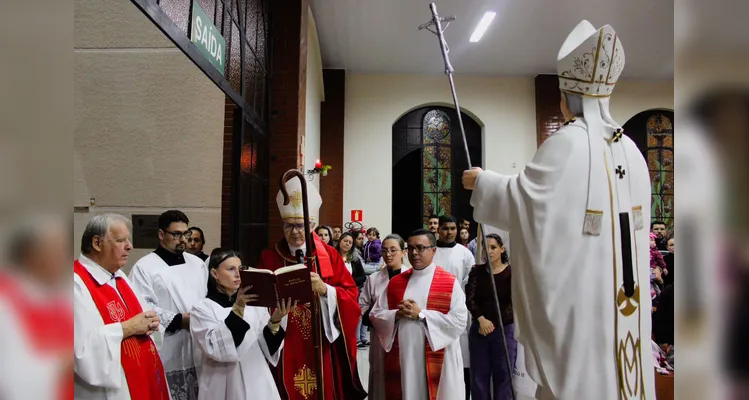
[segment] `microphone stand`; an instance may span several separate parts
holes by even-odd
[[[293,169],[288,171],[281,177],[280,184],[280,189],[284,200],[283,204],[288,205],[290,201],[289,195],[286,189],[286,183],[295,177],[300,180],[302,192],[304,224],[306,251],[306,260],[300,248],[295,255],[300,262],[306,265],[310,271],[320,274],[317,268],[312,256],[315,247],[310,230],[309,207],[307,197],[307,184],[303,174],[299,170]],[[320,400],[324,400],[323,386],[322,349],[320,326],[321,326],[319,297],[317,293],[313,293],[313,299],[311,303],[312,319],[312,332],[313,346],[315,354],[315,371],[317,398]]]
[[[461,111],[455,87],[453,77],[454,70],[449,59],[449,48],[443,34],[449,23],[457,19],[453,16],[449,17],[440,17],[437,12],[436,4],[431,2],[430,7],[432,14],[432,20],[419,26],[418,30],[426,29],[438,36],[445,69],[445,73],[448,77],[452,95],[456,111],[462,138],[465,154],[468,164],[468,169],[472,169],[472,164],[463,123],[462,118]],[[514,377],[514,370],[509,356],[507,343],[502,318],[502,314],[499,302],[490,259],[488,256],[488,247],[486,243],[486,237],[483,232],[483,228],[480,225],[478,235],[482,247],[487,256],[487,270],[489,274],[494,299],[494,303],[499,319],[500,330],[504,347],[507,367],[511,375],[510,383],[513,400],[516,399],[516,395],[515,386],[512,377]],[[442,25],[443,21],[445,24],[444,29]]]

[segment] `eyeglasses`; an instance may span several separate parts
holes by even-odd
[[[303,224],[292,224],[284,223],[283,225],[283,229],[286,230],[292,230],[290,231],[296,230],[302,232],[304,231],[305,227],[306,226],[302,223]]]
[[[182,238],[184,238],[187,240],[189,240],[191,236],[192,232],[191,231],[181,232],[173,232],[166,230],[165,231],[165,232],[170,234],[174,237],[173,238],[178,240]]]
[[[401,251],[400,249],[382,249],[381,252],[382,255],[394,255]]]
[[[436,246],[430,246],[417,245],[409,247],[405,250],[409,253],[412,253],[415,249],[416,253],[422,254],[420,253],[422,253],[428,249],[435,247]]]

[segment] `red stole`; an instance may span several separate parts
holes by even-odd
[[[456,277],[437,265],[434,273],[425,309],[437,311],[447,315],[450,309],[452,294]],[[386,395],[389,400],[402,400],[401,371],[398,338],[396,334],[391,350],[385,353],[384,363],[385,367],[385,377]],[[432,351],[427,340],[425,340],[425,354],[427,383],[430,400],[436,400],[444,357],[444,349],[437,351]],[[403,300],[409,279],[413,272],[412,268],[392,278],[388,285],[387,292],[388,306],[390,310],[396,310],[399,303]]]
[[[128,385],[131,398],[139,400],[169,400],[169,395],[162,363],[151,338],[147,335],[136,335],[123,340],[121,346],[121,361]],[[99,285],[88,270],[77,260],[74,264],[74,271],[83,281],[90,293],[105,324],[119,323],[127,320],[143,312],[142,308],[135,294],[126,282],[120,277],[116,278],[117,292],[108,284]],[[117,290],[122,297],[118,296]]]
[[[35,353],[36,357],[42,358],[73,351],[74,345],[73,329],[74,329],[72,308],[69,301],[49,302],[38,304],[19,288],[19,283],[12,278],[3,274],[0,278],[0,296],[4,297],[15,311],[20,323],[21,330],[29,341],[29,345]],[[55,399],[62,400],[74,400],[74,382],[71,370],[61,371],[58,383],[58,392]]]

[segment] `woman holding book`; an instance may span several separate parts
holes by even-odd
[[[266,360],[275,366],[278,362],[285,335],[286,315],[296,304],[291,305],[291,299],[281,301],[272,316],[266,308],[250,306],[257,299],[258,295],[247,293],[251,286],[239,290],[241,283],[240,275],[241,258],[239,253],[229,249],[217,248],[210,254],[207,297],[196,304],[192,310],[190,328],[191,335],[202,351],[202,367],[199,374],[199,399],[217,399],[236,400],[249,398],[280,399],[271,371]]]

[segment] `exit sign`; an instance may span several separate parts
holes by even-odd
[[[225,60],[226,42],[204,10],[199,6],[197,1],[193,0],[192,11],[192,25],[190,38],[193,43],[212,65],[223,75],[225,71]]]
[[[354,222],[361,222],[363,219],[363,211],[361,210],[352,210],[351,213],[351,221]]]

